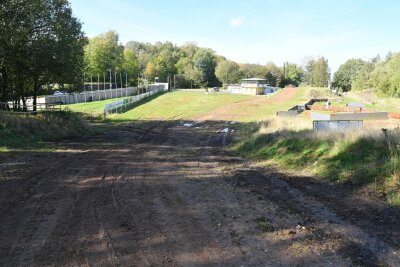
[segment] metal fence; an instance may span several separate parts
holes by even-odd
[[[36,113],[42,111],[56,111],[61,110],[61,105],[59,104],[53,104],[39,103],[35,105],[31,104],[24,105],[19,103],[14,103],[0,102],[0,112],[18,113],[31,114]],[[35,109],[36,106],[36,111]]]
[[[121,113],[125,112],[130,108],[137,102],[143,99],[160,92],[164,92],[169,89],[162,85],[156,88],[153,86],[151,91],[137,95],[127,99],[121,99],[105,105],[104,112],[104,116],[107,114],[117,113]]]

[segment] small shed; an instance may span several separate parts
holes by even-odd
[[[255,95],[265,95],[273,93],[278,89],[269,85],[268,84],[266,79],[258,78],[245,78],[247,79],[242,79],[242,81],[240,85],[236,85],[228,86],[228,91],[232,93],[242,94]]]

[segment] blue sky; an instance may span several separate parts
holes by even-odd
[[[383,57],[390,51],[395,52],[400,51],[400,1],[394,0],[322,0],[318,1],[286,0],[166,0],[115,0],[111,1],[93,0],[70,0],[74,14],[83,22],[83,28],[87,36],[91,37],[109,30],[115,30],[119,33],[121,42],[125,43],[131,40],[151,42],[162,41],[170,41],[179,45],[191,40],[203,47],[210,47],[219,54],[242,63],[255,63],[266,64],[269,60],[279,65],[286,61],[302,64],[309,56],[323,56],[327,58],[333,72],[349,58],[358,58],[369,59],[379,54]]]

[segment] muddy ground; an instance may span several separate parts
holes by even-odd
[[[52,144],[60,149],[56,152],[0,153],[0,266],[28,265],[79,266],[400,266],[400,210],[386,205],[363,190],[316,181],[309,177],[292,177],[277,170],[258,167],[236,155],[224,146],[236,133],[216,132],[227,127],[231,129],[238,126],[225,122],[203,122],[186,127],[179,121],[160,122],[152,121],[126,125],[107,133],[89,137],[59,141]]]

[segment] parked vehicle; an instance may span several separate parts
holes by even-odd
[[[64,95],[67,93],[60,91],[56,91],[55,90],[54,95]]]

